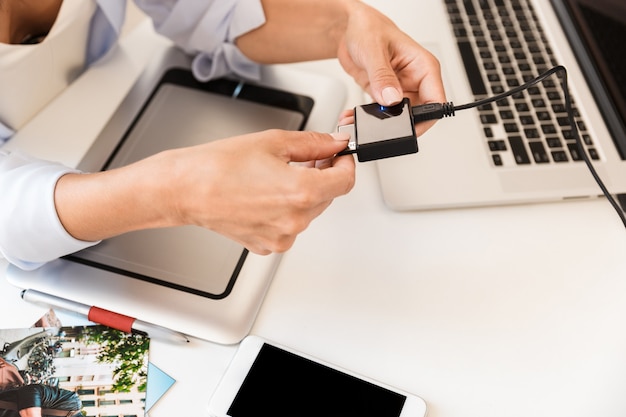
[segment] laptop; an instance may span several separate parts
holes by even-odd
[[[432,0],[420,2],[408,2],[398,22],[411,36],[431,51],[440,61],[448,100],[460,105],[501,93],[532,79],[558,64],[566,67],[578,126],[587,154],[610,192],[618,194],[626,192],[626,56],[623,45],[626,34],[626,3],[620,0]],[[376,162],[383,196],[388,206],[396,210],[416,210],[529,203],[594,198],[602,194],[579,154],[565,111],[564,98],[558,78],[554,76],[525,92],[477,109],[459,111],[454,118],[443,119],[419,139],[420,153]]]
[[[10,266],[7,272],[8,281],[20,288],[32,289],[89,305],[93,305],[200,338],[224,344],[237,343],[248,334],[280,260],[280,254],[262,256],[249,252],[239,244],[204,228],[186,226],[132,232],[106,240],[95,246],[48,264],[34,271],[26,271]],[[191,58],[176,48],[167,46],[149,65],[115,112],[79,165],[85,171],[107,170],[126,165],[166,149],[194,145],[217,139],[269,129],[332,131],[346,100],[346,87],[339,81],[330,77],[299,71],[285,66],[264,67],[260,83],[247,83],[237,79],[223,78],[204,83],[196,81],[190,70]]]

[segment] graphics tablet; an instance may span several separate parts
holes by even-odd
[[[10,267],[7,275],[10,282],[22,288],[31,288],[88,304],[95,305],[202,338],[222,343],[238,343],[249,331],[281,255],[259,256],[249,252],[240,245],[214,232],[195,226],[138,231],[119,236],[30,272]],[[250,84],[234,79],[219,79],[204,83],[196,81],[190,70],[190,57],[172,46],[153,61],[136,83],[79,165],[83,171],[105,170],[125,165],[166,149],[195,145],[217,139],[270,129],[332,131],[346,97],[336,94],[346,89],[337,80],[280,67],[265,67],[260,83]]]

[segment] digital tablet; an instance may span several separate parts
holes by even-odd
[[[276,128],[288,130],[299,130],[303,128],[313,106],[313,100],[309,97],[258,85],[252,85],[229,79],[219,79],[203,83],[197,81],[188,69],[172,68],[166,71],[102,168],[106,170],[127,165],[167,149],[194,146],[214,140]],[[210,230],[193,226],[142,230],[115,237],[70,256],[66,259],[161,285],[215,299],[225,298],[232,289],[249,252],[239,244]]]

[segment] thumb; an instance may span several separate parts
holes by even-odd
[[[349,136],[341,133],[335,133],[331,134],[308,131],[299,132],[291,137],[291,140],[287,142],[287,157],[289,161],[296,162],[302,162],[319,160],[331,157],[342,150],[346,148]]]
[[[402,89],[395,73],[385,55],[376,54],[381,58],[372,57],[372,61],[367,65],[371,94],[373,99],[378,103],[387,106],[393,105],[402,101],[403,96]]]

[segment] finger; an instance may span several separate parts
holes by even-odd
[[[338,126],[341,126],[350,124],[354,124],[354,110],[349,110],[341,114],[338,122]]]
[[[313,161],[295,162],[290,162],[290,165],[297,166],[305,167],[306,168],[312,168],[316,167],[317,163],[315,160],[311,160]]]
[[[327,158],[327,159],[315,161],[315,168],[320,169],[325,169],[331,167],[333,163],[332,160],[332,158]]]
[[[338,133],[326,134],[314,132],[293,132],[298,134],[291,136],[290,140],[286,141],[286,157],[288,161],[301,162],[305,162],[315,160],[322,160],[333,156],[342,150],[346,148],[349,137],[346,133]]]
[[[380,50],[370,49],[364,59],[364,63],[368,76],[370,93],[375,101],[381,104],[389,106],[399,103],[403,97],[403,90],[394,70],[391,65],[389,56],[385,53],[380,53]]]
[[[428,72],[427,76],[420,82],[420,86],[418,102],[417,104],[434,103],[442,103],[447,102],[440,69],[437,59],[434,59],[433,69]],[[416,126],[416,135],[420,136],[433,126],[438,120],[433,120],[423,123],[418,123]]]
[[[315,170],[316,178],[314,180],[323,185],[320,191],[320,200],[331,200],[339,196],[347,194],[353,188],[355,181],[355,163],[353,155],[344,155],[344,156],[332,158],[330,166],[323,169]]]
[[[340,120],[343,119],[351,117],[353,117],[354,113],[354,109],[346,109],[341,112],[339,118]]]

